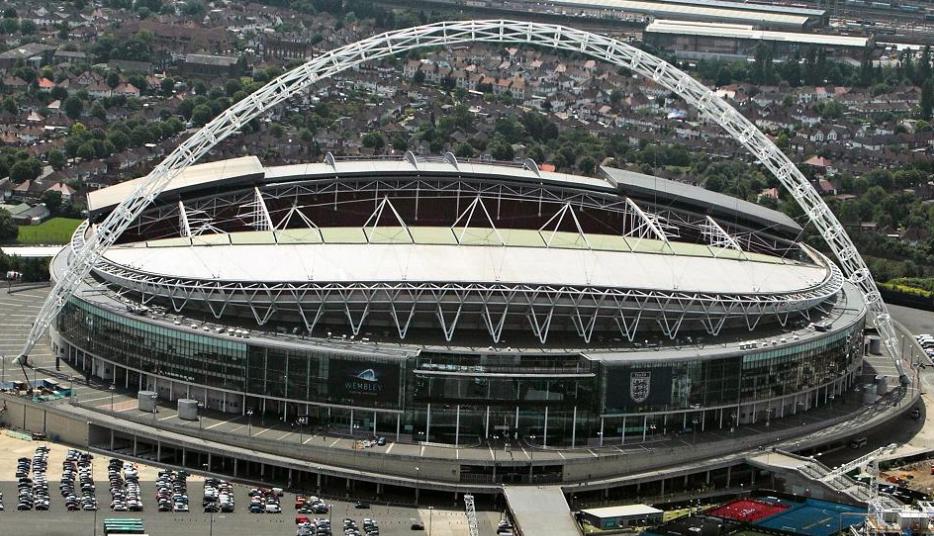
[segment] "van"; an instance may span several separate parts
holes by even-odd
[[[856,449],[864,447],[867,443],[867,439],[864,435],[863,437],[859,437],[854,439],[850,441],[849,446],[852,449]]]

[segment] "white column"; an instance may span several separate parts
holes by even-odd
[[[544,418],[543,441],[543,446],[547,446],[548,419],[548,406],[545,407]]]
[[[485,437],[489,439],[489,429],[490,411],[490,407],[486,405],[485,426]]]
[[[431,410],[431,405],[429,402],[427,406],[426,432],[425,433],[425,441],[429,441],[430,436],[431,414],[430,416]]]
[[[604,436],[605,418],[601,416],[600,423],[599,444],[602,447],[604,443]]]
[[[626,424],[626,416],[623,416],[622,422],[621,435],[621,445],[625,444]]]
[[[455,446],[459,446],[459,435],[460,413],[460,406],[459,403],[456,407],[456,412],[455,435]]]
[[[373,435],[376,436],[377,434],[377,413],[375,410],[373,413]]]
[[[353,430],[354,414],[354,410],[352,407],[350,410],[350,421],[349,428],[351,436],[353,436]]]
[[[401,421],[401,414],[397,413],[396,424],[396,442],[400,442]]]
[[[644,418],[643,434],[642,441],[644,442],[646,441],[647,431],[647,420],[648,416],[646,415]]]
[[[577,409],[576,404],[573,408],[572,419],[572,449],[576,443],[576,427]]]

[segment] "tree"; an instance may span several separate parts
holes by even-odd
[[[50,165],[56,170],[60,170],[65,167],[66,163],[66,158],[63,152],[59,150],[53,150],[48,153],[47,159],[48,158],[49,165]]]
[[[472,146],[465,142],[461,142],[455,149],[455,156],[462,158],[469,158],[474,156],[474,150]]]
[[[20,28],[20,32],[24,35],[28,35],[35,34],[37,30],[37,26],[36,23],[29,19],[21,19],[19,24]]]
[[[3,111],[10,114],[14,114],[18,113],[18,105],[16,99],[12,96],[7,96],[3,101]]]
[[[112,144],[117,152],[122,152],[128,147],[129,143],[129,138],[126,133],[121,130],[112,130],[107,136],[107,140]]]
[[[374,132],[369,132],[363,135],[362,142],[364,147],[370,148],[374,150],[374,152],[379,152],[383,149],[385,145],[385,141],[381,134]]]
[[[211,120],[214,115],[213,110],[207,105],[201,104],[194,107],[191,114],[191,119],[194,125],[198,126],[202,126]]]
[[[19,24],[17,19],[13,18],[5,18],[0,21],[0,33],[7,34],[12,34],[16,33],[19,29]]]
[[[174,88],[175,82],[172,78],[164,78],[160,84],[160,88],[162,92],[166,94],[171,93]]]
[[[97,154],[93,143],[89,142],[85,142],[78,147],[77,151],[76,156],[84,160],[91,160],[96,158]]]
[[[413,76],[413,82],[416,84],[420,84],[424,83],[425,79],[425,74],[420,68]]]
[[[34,158],[29,157],[16,162],[12,165],[9,172],[12,181],[19,183],[37,178],[41,171],[42,164]]]
[[[923,83],[920,101],[921,118],[925,120],[930,120],[934,111],[934,81],[930,78]]]
[[[48,190],[42,194],[41,200],[53,216],[58,215],[62,204],[62,195],[60,191]]]
[[[4,209],[0,209],[0,242],[10,242],[16,240],[18,233],[18,226],[13,219],[10,213]]]
[[[106,120],[106,111],[103,106],[99,102],[95,102],[92,106],[90,111],[90,115],[102,121]]]
[[[198,0],[189,0],[183,5],[182,10],[183,14],[194,17],[203,15],[206,11],[203,3]]]
[[[74,120],[79,118],[83,112],[84,104],[82,100],[76,96],[72,95],[65,100],[63,104],[63,108],[66,114],[69,118]]]
[[[514,157],[514,152],[512,146],[501,139],[499,139],[490,145],[490,152],[493,158],[493,159],[501,161],[511,161]]]
[[[110,88],[116,88],[120,83],[120,78],[119,74],[115,71],[110,71],[107,76],[106,80],[107,84]]]

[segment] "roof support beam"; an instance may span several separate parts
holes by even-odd
[[[723,229],[711,216],[707,215],[706,220],[702,227],[702,232],[708,240],[708,244],[714,248],[710,248],[715,258],[721,254],[719,249],[731,249],[740,252],[742,259],[748,259],[745,253],[734,238]]]
[[[623,236],[637,238],[636,247],[645,238],[655,239],[663,242],[670,252],[671,248],[667,236],[658,224],[654,215],[650,216],[645,212],[631,199],[627,197],[625,200],[627,206],[626,217],[628,229]]]
[[[189,223],[186,209],[183,202],[180,199],[178,203],[179,217],[179,224],[181,235],[182,236],[190,239],[192,237],[191,228]]]

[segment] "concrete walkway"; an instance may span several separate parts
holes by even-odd
[[[579,534],[578,530],[563,492],[561,486],[514,486],[506,485],[503,490],[510,511],[515,522],[522,534],[533,535],[570,536]]]

